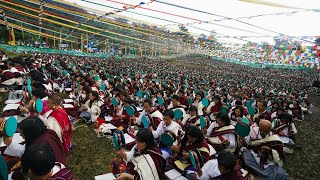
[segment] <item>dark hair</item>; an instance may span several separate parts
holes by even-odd
[[[198,110],[196,106],[192,105],[189,109],[189,112],[193,111],[197,112],[195,113],[198,114]]]
[[[228,170],[233,170],[233,169],[236,165],[236,158],[234,154],[228,151],[223,151],[218,154],[218,164]]]
[[[236,100],[235,105],[243,106],[241,105],[243,105],[242,101]]]
[[[257,101],[261,103],[262,103],[263,107],[266,108],[267,106],[267,105],[266,101],[262,100]]]
[[[200,92],[196,93],[196,96],[199,95],[200,95],[201,99],[205,98],[204,97],[204,94]]]
[[[238,106],[235,107],[233,111],[235,114],[236,109],[239,109],[240,111],[240,117],[242,118],[244,114],[244,112],[243,107],[238,105]]]
[[[136,136],[136,140],[140,142],[145,142],[147,146],[147,150],[148,149],[152,148],[156,146],[152,132],[147,128],[142,128],[144,129],[140,129]]]
[[[27,173],[30,169],[35,175],[39,176],[42,176],[47,174],[51,171],[55,164],[56,159],[52,149],[51,148],[48,144],[34,144],[27,148],[26,150],[22,156],[21,159],[21,164],[23,173]]]
[[[43,121],[38,117],[36,116],[30,116],[22,121],[19,125],[19,129],[23,134],[25,139],[26,145],[26,147],[30,146],[35,139],[36,139],[47,131],[47,128]]]
[[[213,102],[213,99],[217,99],[219,101],[217,105],[219,106],[217,107],[221,107],[222,106],[221,97],[219,95],[215,95],[212,99]]]
[[[32,91],[32,94],[37,98],[42,99],[47,96],[46,92],[44,88],[37,88],[36,90]]]
[[[94,95],[94,100],[99,100],[99,95],[97,91],[92,91],[91,93],[93,97]]]
[[[178,101],[180,101],[180,99],[179,95],[176,94],[172,96],[172,99],[174,99]]]
[[[184,94],[185,94],[184,90],[182,89],[181,89],[177,92]]]
[[[174,113],[172,109],[167,109],[163,112],[163,116],[168,116],[172,119],[174,119]]]
[[[126,98],[130,97],[128,92],[125,90],[121,90],[123,91],[120,91],[119,95],[125,96],[123,97]]]
[[[216,117],[216,119],[220,119],[221,121],[225,123],[225,125],[230,125],[230,119],[228,115],[229,114],[219,112]]]
[[[197,139],[196,143],[201,142],[203,141],[204,137],[202,132],[198,127],[194,126],[189,126],[189,127],[186,132],[186,134],[192,137],[197,138]]]
[[[266,114],[261,114],[259,117],[259,122],[261,119],[270,120],[270,117]]]
[[[35,81],[32,83],[32,87],[37,88],[35,89],[41,88],[45,88],[45,86],[41,83],[43,82]]]
[[[89,86],[85,85],[84,85],[82,90],[86,92],[87,96],[90,92],[91,94],[91,88]]]
[[[53,94],[47,98],[51,100],[55,103],[53,104],[60,105],[62,101],[62,100],[61,96],[58,94]]]
[[[158,94],[159,93],[163,96],[164,96],[164,92],[162,90],[158,90],[157,93]]]
[[[153,104],[151,100],[152,99],[145,99],[144,102],[145,103],[149,104],[151,107]]]
[[[287,113],[283,113],[279,115],[279,120],[280,118],[281,122],[284,122],[285,119],[287,121],[287,125],[288,124],[292,123],[292,119],[293,119],[292,115],[291,115]]]
[[[202,142],[204,138],[202,131],[197,127],[193,125],[187,127],[185,132],[186,132],[184,137],[182,138],[181,143],[181,149],[185,149],[184,148],[186,145],[188,141],[188,136],[186,135],[188,135],[197,139],[195,143],[195,144],[198,143]]]

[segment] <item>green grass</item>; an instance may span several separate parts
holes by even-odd
[[[67,161],[67,165],[72,171],[76,180],[87,180],[94,179],[94,176],[111,172],[110,167],[111,161],[114,156],[112,143],[110,139],[104,138],[98,138],[96,134],[91,127],[80,127],[73,133],[73,141],[76,145],[71,151]],[[82,123],[78,122],[75,127],[82,125]]]

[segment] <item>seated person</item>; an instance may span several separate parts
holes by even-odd
[[[82,107],[82,111],[80,115],[81,118],[84,118],[87,123],[91,123],[96,122],[98,118],[100,115],[101,111],[99,105],[99,100],[100,98],[98,92],[94,91],[93,90],[90,94],[89,92],[89,99]]]
[[[192,105],[196,107],[197,109],[197,114],[199,115],[203,115],[204,113],[203,109],[204,107],[202,103],[203,95],[204,97],[203,93],[199,92],[198,92],[195,97],[195,99]]]
[[[246,139],[247,145],[244,145],[248,148],[243,148],[243,159],[245,164],[248,168],[251,173],[263,179],[289,179],[289,177],[282,167],[284,158],[285,158],[283,151],[283,144],[280,139],[277,135],[272,135],[271,131],[272,127],[272,123],[268,120],[260,120],[259,127],[252,127],[249,135]]]
[[[213,159],[204,164],[204,166],[200,169],[198,169],[198,173],[199,177],[200,180],[208,180],[212,179],[223,180],[244,180],[240,170],[241,168],[240,166],[236,164],[236,156],[232,153],[228,151],[223,151],[218,154],[218,158],[217,159]]]
[[[213,122],[209,127],[206,134],[207,134],[207,140],[209,144],[213,146],[216,151],[218,152],[222,150],[227,149],[232,152],[235,152],[237,149],[237,136],[234,129],[235,129],[234,126],[230,125],[230,120],[227,114],[222,113],[218,113],[220,114],[217,114],[217,122]]]
[[[189,126],[193,125],[198,127],[201,128],[200,125],[200,116],[198,114],[198,110],[196,106],[191,106],[189,109],[189,114],[186,114],[186,115],[183,120],[182,123],[185,129],[186,128]]]
[[[199,150],[202,156],[204,163],[211,159],[209,154],[210,152],[209,146],[204,138],[204,135],[203,135],[201,130],[195,126],[189,126],[186,131],[186,135],[182,138],[181,143],[177,146],[171,146],[170,149],[177,153],[177,155],[174,159],[177,161],[174,161],[175,166],[181,171],[183,171],[187,168],[184,166],[180,166],[177,164],[190,164],[189,150],[190,151],[194,151],[197,149]],[[181,162],[176,162],[179,161]]]
[[[207,107],[206,111],[208,115],[212,120],[216,119],[216,117],[220,111],[222,109],[220,108],[224,106],[224,104],[221,100],[220,96],[218,95],[217,95],[212,98],[213,103],[209,103],[211,104]]]
[[[294,123],[292,119],[293,119],[291,115],[286,113],[282,113],[278,118],[274,120],[273,125],[273,132],[278,135],[281,140],[284,144],[284,151],[287,153],[293,153],[293,151],[292,149],[295,143],[294,142],[295,138],[295,134],[297,134],[297,130]]]
[[[33,144],[49,144],[53,151],[58,162],[65,163],[66,159],[66,154],[63,145],[55,131],[48,129],[45,125],[42,120],[35,116],[32,116],[25,119],[19,124],[19,128],[21,135],[25,140],[26,149]]]
[[[175,119],[175,120],[178,124],[182,125],[182,121],[186,114],[184,107],[180,104],[180,97],[177,95],[173,95],[171,100],[172,102],[173,107],[171,108],[173,111],[177,110],[181,110],[183,115],[182,115],[181,119]]]
[[[260,118],[260,116],[265,116],[267,120],[269,120],[271,123],[271,114],[270,112],[266,110],[267,106],[267,103],[265,101],[261,100],[257,102],[257,104],[258,112],[254,115],[253,120],[256,123],[257,127],[259,123],[258,121]]]
[[[65,150],[65,152],[67,155],[70,149],[72,133],[72,125],[68,115],[64,108],[63,109],[60,105],[62,101],[62,98],[57,94],[52,94],[48,99],[48,107],[52,110],[47,120],[47,124],[48,128],[53,130],[54,131],[55,131],[63,145]]]
[[[302,103],[300,105],[302,109],[303,112],[308,114],[312,114],[312,108],[313,106],[309,100],[305,97],[304,96]]]
[[[73,175],[69,169],[65,167],[62,163],[56,161],[55,155],[52,150],[50,146],[46,144],[34,144],[29,147],[26,150],[21,159],[22,172],[31,180],[47,179],[52,180],[69,180],[73,179]]]
[[[242,118],[246,118],[244,114],[244,110],[242,106],[236,106],[231,112],[230,114],[229,112],[229,116],[231,121],[231,125],[235,125],[234,126],[238,123],[236,122],[241,122]]]
[[[304,116],[301,108],[298,101],[296,100],[294,100],[293,103],[293,105],[291,109],[293,118],[295,118],[299,120],[304,120]]]
[[[174,135],[175,140],[173,144],[175,146],[179,144],[181,136],[182,136],[182,129],[180,125],[177,122],[173,121],[174,116],[174,112],[170,109],[168,109],[164,111],[163,116],[164,116],[163,121],[162,120],[156,130],[152,130],[154,129],[151,127],[149,127],[152,133],[154,138],[156,139],[160,138],[163,133],[170,133],[173,137]],[[165,147],[161,142],[160,145],[161,151],[162,153],[164,158],[167,159],[169,158],[171,152],[169,148],[170,147]]]
[[[133,124],[141,124],[143,114],[144,115],[150,115],[153,121],[153,129],[156,130],[158,126],[163,119],[163,116],[161,112],[156,108],[152,106],[152,101],[149,99],[145,99],[143,105],[144,105],[144,109],[140,114],[138,118],[134,117],[130,118],[136,123]]]
[[[128,173],[121,173],[117,179],[118,180],[131,180],[138,179],[136,180],[142,179],[159,180],[164,179],[164,176],[166,163],[162,155],[160,150],[155,143],[152,133],[149,129],[144,128],[139,131],[136,136],[136,145],[129,152],[125,152],[122,148],[115,153],[119,155],[127,162],[128,168]]]

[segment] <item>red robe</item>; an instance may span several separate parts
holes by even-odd
[[[50,118],[50,116],[56,119],[60,126],[62,130],[63,144],[66,153],[68,153],[69,152],[70,144],[72,133],[72,126],[70,121],[68,115],[64,109],[60,108],[55,110],[49,115]]]

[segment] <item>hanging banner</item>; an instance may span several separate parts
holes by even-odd
[[[238,0],[240,1],[250,3],[262,5],[274,7],[283,8],[293,9],[306,10],[310,10],[312,9],[308,9],[297,7],[285,5],[271,2],[260,0]]]

